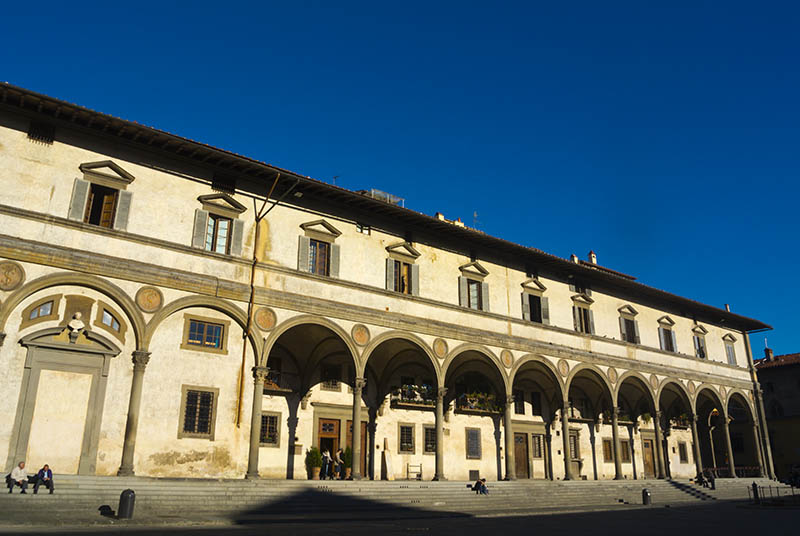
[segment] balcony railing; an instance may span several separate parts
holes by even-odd
[[[395,387],[391,393],[391,403],[392,407],[398,407],[402,406],[411,407],[431,408],[435,406],[436,402],[436,391],[435,387],[427,384],[417,385],[407,384],[400,387]]]
[[[455,403],[456,410],[464,412],[494,414],[503,412],[503,405],[499,402],[494,394],[488,393],[470,393],[457,396]]]

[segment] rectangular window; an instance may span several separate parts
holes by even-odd
[[[477,310],[482,310],[482,283],[479,281],[469,279],[467,280],[468,300],[468,307]]]
[[[322,366],[321,375],[321,385],[323,389],[339,391],[340,390],[341,370],[339,366],[330,365]]]
[[[530,317],[531,321],[538,323],[542,323],[542,301],[540,296],[529,294],[528,298],[530,310]]]
[[[612,440],[604,439],[603,442],[603,452],[604,462],[614,462],[613,453],[613,449]]]
[[[481,444],[480,429],[470,428],[466,428],[466,455],[467,459],[481,459]]]
[[[620,440],[620,457],[622,463],[631,463],[631,457],[630,442],[627,440]]]
[[[726,342],[725,345],[727,360],[728,364],[732,365],[736,365],[736,361],[735,350],[733,344],[729,342]]]
[[[189,319],[189,324],[188,337],[186,341],[186,345],[199,346],[206,348],[217,349],[222,349],[223,331],[223,325],[211,323],[193,319]]]
[[[394,263],[394,291],[407,294],[412,294],[411,271],[411,264],[395,260]]]
[[[103,227],[110,228],[113,226],[115,212],[119,190],[97,184],[91,183],[89,189],[88,199],[84,216],[84,222]]]
[[[577,433],[570,433],[569,438],[569,442],[570,456],[573,461],[579,459],[578,437]]]
[[[688,455],[687,444],[683,442],[679,442],[678,445],[679,455],[679,459],[681,463],[688,463]]]
[[[262,445],[277,446],[279,445],[279,414],[266,413],[262,413],[260,435],[260,442]]]
[[[214,431],[214,422],[216,410],[215,406],[218,390],[214,389],[197,388],[184,386],[182,390],[182,424],[177,438],[189,437],[213,439]]]
[[[521,415],[525,415],[525,400],[524,391],[520,390],[514,390],[514,408],[515,414]]]
[[[535,459],[539,459],[543,458],[543,436],[540,434],[532,434],[532,457]]]
[[[591,312],[587,307],[573,306],[574,326],[576,331],[588,334],[593,334],[593,324]]]
[[[363,224],[359,223],[356,223],[356,231],[361,234],[371,235],[371,227],[368,225]]]
[[[230,234],[232,223],[232,219],[219,216],[210,213],[207,220],[206,238],[204,250],[224,254],[228,254],[230,249]]]
[[[707,358],[707,355],[705,338],[697,335],[694,335],[693,337],[696,357],[704,359]]]
[[[409,425],[399,424],[399,447],[398,452],[406,454],[413,454],[415,450],[414,431],[414,425]]]
[[[311,239],[309,249],[309,272],[314,274],[328,276],[330,273],[330,244],[326,242]]]
[[[674,334],[672,329],[667,327],[659,327],[661,347],[661,349],[671,353],[676,351],[675,347]]]
[[[424,429],[424,453],[436,453],[436,431],[435,427],[425,426]]]
[[[535,391],[531,393],[532,411],[533,416],[542,416],[541,392]]]
[[[635,320],[628,318],[623,318],[623,322],[625,329],[623,333],[624,339],[626,342],[633,343],[638,343],[639,341],[637,340],[636,333],[637,329],[636,328]]]

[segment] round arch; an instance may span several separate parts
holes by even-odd
[[[637,386],[645,395],[651,408],[655,411],[658,407],[656,395],[653,391],[650,383],[646,380],[642,374],[637,371],[629,370],[618,377],[614,394],[615,405],[619,403],[619,397],[623,386],[626,382],[636,384]]]
[[[661,411],[661,397],[666,390],[670,388],[674,388],[674,390],[682,400],[686,403],[687,407],[691,412],[695,411],[694,401],[683,384],[677,379],[669,377],[661,381],[656,392],[657,409]]]
[[[733,402],[738,400],[741,406],[745,408],[748,412],[751,420],[750,422],[756,422],[755,415],[755,409],[748,398],[742,390],[738,389],[731,389],[728,393],[726,404],[728,406]]]
[[[507,375],[498,357],[485,346],[468,343],[464,343],[455,348],[449,353],[441,367],[441,376],[443,381],[446,381],[447,375],[452,364],[461,354],[469,351],[473,351],[487,357],[489,362],[492,364],[500,376],[505,390],[504,394],[508,394],[510,389]]]
[[[576,376],[583,371],[590,371],[600,379],[602,384],[606,390],[605,394],[609,395],[612,404],[617,405],[615,389],[611,385],[606,375],[599,368],[594,365],[586,363],[581,363],[571,370],[565,383],[565,391],[569,396],[569,390],[572,385],[572,383]]]
[[[324,317],[309,315],[299,315],[285,321],[274,328],[264,343],[262,357],[263,364],[264,366],[273,346],[280,337],[292,328],[306,324],[320,326],[328,329],[338,336],[348,349],[356,371],[362,371],[358,350],[356,346],[349,335],[337,324]]]
[[[706,393],[709,398],[719,407],[719,411],[723,412],[723,415],[727,416],[727,408],[721,397],[715,387],[706,383],[704,383],[697,387],[693,401],[692,411],[697,414],[697,404],[703,394]]]
[[[402,339],[417,346],[428,358],[435,373],[438,387],[442,385],[441,368],[430,347],[418,336],[412,333],[394,330],[382,333],[371,340],[362,352],[360,368],[358,370],[361,375],[365,373],[368,362],[374,351],[383,343],[395,339]]]
[[[565,397],[565,384],[562,377],[558,372],[555,365],[542,355],[532,354],[526,354],[519,358],[514,364],[509,374],[508,384],[513,387],[517,375],[526,364],[533,363],[540,364],[549,374],[550,379],[557,385],[561,395],[562,401]]]
[[[247,329],[247,313],[231,302],[216,297],[198,296],[187,296],[173,301],[155,313],[146,326],[143,341],[143,348],[148,348],[150,343],[158,328],[164,321],[172,315],[182,310],[195,307],[212,309],[227,315],[243,329]],[[253,349],[255,363],[260,364],[262,358],[259,344],[252,329],[247,335]]]
[[[5,331],[6,323],[10,315],[17,306],[28,297],[41,290],[57,286],[69,285],[86,287],[101,293],[106,296],[122,309],[129,321],[133,331],[137,349],[147,349],[143,342],[145,335],[145,322],[143,316],[127,293],[115,284],[102,278],[87,274],[68,272],[61,272],[40,277],[25,284],[10,295],[0,307],[0,331]]]

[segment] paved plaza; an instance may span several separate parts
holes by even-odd
[[[636,507],[609,511],[556,513],[520,516],[442,517],[423,519],[414,518],[328,522],[270,523],[241,526],[227,526],[216,524],[212,526],[135,526],[119,521],[85,529],[44,529],[40,527],[15,527],[2,533],[95,534],[121,530],[128,535],[152,535],[165,533],[176,536],[194,534],[268,535],[277,533],[282,536],[299,535],[399,535],[426,534],[462,536],[468,534],[502,535],[539,533],[552,536],[581,534],[590,531],[594,534],[613,534],[617,535],[646,533],[650,536],[671,535],[686,533],[701,535],[725,533],[733,535],[760,534],[768,527],[771,534],[795,534],[800,517],[800,510],[793,508],[758,509],[739,502],[726,502],[699,506],[667,507]],[[163,519],[154,519],[153,523],[164,523]],[[146,519],[137,519],[137,523],[144,523]],[[42,511],[42,517],[47,518],[47,512]]]

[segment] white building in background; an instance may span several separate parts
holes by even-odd
[[[640,284],[632,277],[598,265],[596,257],[567,260],[486,235],[456,222],[407,210],[396,198],[374,191],[352,192],[226,151],[5,84],[0,84],[0,222],[0,330],[3,342],[0,352],[0,452],[6,452],[6,470],[24,458],[32,468],[48,462],[56,473],[160,476],[306,478],[306,449],[353,447],[353,478],[495,479],[508,478],[588,479],[690,477],[703,467],[716,467],[721,474],[772,474],[771,456],[747,333],[769,327],[761,322]]]

